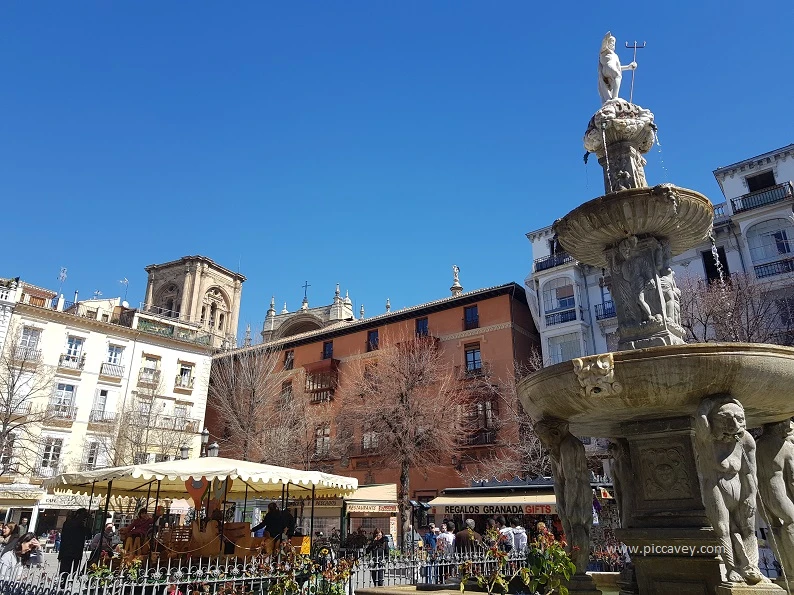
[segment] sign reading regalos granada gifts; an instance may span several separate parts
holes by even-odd
[[[430,511],[434,514],[491,515],[547,515],[556,514],[556,504],[514,504],[450,504],[434,506]]]

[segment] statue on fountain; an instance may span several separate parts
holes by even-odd
[[[752,436],[747,432],[743,406],[729,395],[703,398],[698,408],[695,428],[697,447],[695,451],[697,467],[706,514],[722,547],[722,558],[725,565],[727,582],[754,584],[771,581],[762,575],[758,566],[758,543],[754,532],[757,491],[756,464],[756,445]]]
[[[790,419],[763,425],[763,433],[757,441],[758,484],[761,507],[761,513],[771,530],[773,538],[770,542],[776,556],[790,581],[794,576],[794,425]]]
[[[569,430],[568,422],[556,419],[542,419],[534,425],[536,433],[550,454],[558,514],[562,522],[571,557],[576,567],[576,575],[585,575],[588,563],[590,550],[590,535],[593,519],[593,496],[589,478],[584,446]]]
[[[602,104],[606,103],[611,100],[618,99],[622,77],[623,70],[634,70],[637,66],[636,62],[632,62],[628,65],[622,66],[615,50],[616,44],[616,38],[610,34],[612,33],[608,31],[602,41],[600,53],[598,70],[599,74],[598,89]]]

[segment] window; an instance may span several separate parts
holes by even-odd
[[[379,345],[379,332],[376,328],[376,330],[372,330],[368,331],[367,336],[367,351],[373,351],[378,349]]]
[[[720,280],[719,271],[713,252],[709,250],[702,252],[702,256],[706,278],[709,283]],[[722,266],[723,278],[727,280],[727,279],[730,274],[724,247],[717,247],[718,257],[719,261]]]
[[[174,405],[174,417],[179,420],[185,420],[189,417],[188,406],[184,405]]]
[[[84,343],[84,339],[76,336],[69,336],[67,340],[66,353],[61,356],[60,361],[60,365],[67,368],[78,369],[81,367],[81,356]]]
[[[333,341],[327,341],[323,343],[322,355],[322,359],[331,359],[333,356]]]
[[[122,361],[122,354],[123,356],[124,347],[116,345],[108,345],[107,363],[111,364],[120,365]]]
[[[154,356],[144,355],[143,358],[141,368],[139,375],[139,379],[144,382],[153,383],[159,381],[159,371],[160,359]]]
[[[167,461],[172,459],[166,454],[162,453],[158,453],[156,454],[155,455],[155,461],[153,462],[157,463]]]
[[[96,469],[98,461],[100,449],[100,443],[97,441],[90,442],[86,451],[84,462],[84,468],[88,470]]]
[[[464,330],[475,329],[479,327],[478,306],[474,305],[472,306],[464,308]]]
[[[220,313],[219,318],[218,329],[222,331],[224,330],[224,327],[225,317],[224,313]]]
[[[75,392],[75,386],[59,382],[56,386],[56,390],[50,402],[50,414],[59,417],[66,417],[71,415]]]
[[[37,350],[38,345],[41,337],[41,330],[33,327],[24,327],[22,333],[20,340],[20,347],[33,351]]]
[[[64,439],[51,437],[44,437],[43,445],[44,445],[41,464],[40,467],[43,469],[56,469],[59,463]]]
[[[758,264],[777,260],[794,252],[794,224],[789,220],[780,218],[766,221],[752,226],[747,232],[748,242],[753,263]]]
[[[328,401],[333,397],[334,381],[334,377],[330,371],[320,371],[322,372],[307,373],[305,385],[306,392],[309,393],[311,402],[323,402]]]
[[[578,333],[568,333],[568,334],[552,337],[548,339],[549,355],[552,364],[556,364],[576,358],[581,357],[580,339]]]
[[[544,285],[543,296],[544,312],[547,313],[575,308],[574,287],[570,279],[562,277],[551,280]]]
[[[182,388],[186,388],[193,389],[193,371],[194,365],[180,362],[179,367],[179,372],[176,378],[175,386]]]
[[[330,428],[327,424],[316,428],[315,435],[315,455],[322,456],[328,455],[330,450]]]
[[[495,426],[495,404],[491,401],[484,401],[476,404],[477,427],[480,429],[493,429]]]
[[[294,350],[286,350],[284,356],[284,370],[292,370],[294,366]]]
[[[292,381],[283,381],[281,388],[281,393],[280,397],[284,405],[292,401],[293,390]]]
[[[99,421],[103,419],[107,406],[107,402],[109,394],[109,391],[105,389],[99,389],[96,393],[92,410],[91,417],[91,421]]]
[[[429,332],[428,327],[428,318],[421,318],[416,320],[416,335],[420,337],[424,337],[428,336]]]
[[[362,437],[362,451],[371,451],[377,449],[378,445],[378,436],[377,432],[365,432]]]
[[[133,464],[138,465],[146,464],[149,458],[149,454],[144,452],[142,453],[135,453],[133,460]]]
[[[479,342],[478,344],[473,344],[464,346],[465,351],[466,369],[466,374],[475,374],[481,371],[482,367],[480,348]]]
[[[754,192],[775,186],[776,182],[772,171],[768,171],[755,175],[746,177],[746,180],[749,192]]]
[[[147,418],[150,416],[152,403],[146,400],[138,400],[138,412],[142,418]]]

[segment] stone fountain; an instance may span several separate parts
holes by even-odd
[[[794,349],[781,346],[731,343],[685,344],[681,325],[680,296],[670,264],[671,257],[692,248],[710,236],[714,208],[704,195],[669,184],[647,187],[644,156],[654,144],[656,130],[653,113],[618,97],[621,72],[637,65],[621,66],[614,49],[614,38],[606,34],[600,55],[599,78],[602,106],[591,119],[584,137],[585,148],[597,157],[604,170],[605,195],[586,202],[553,224],[561,247],[580,262],[608,270],[618,322],[619,351],[576,359],[539,370],[519,383],[519,395],[526,410],[537,420],[536,431],[551,454],[559,513],[578,569],[569,586],[572,593],[599,594],[585,570],[589,553],[592,499],[583,446],[576,436],[610,437],[615,489],[621,518],[620,540],[637,551],[622,578],[621,595],[766,594],[787,592],[760,573],[755,528],[756,511],[762,514],[775,536],[772,545],[789,578],[794,580],[794,434],[788,421],[794,414]],[[764,427],[758,447],[748,429]]]

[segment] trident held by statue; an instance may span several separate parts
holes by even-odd
[[[634,52],[633,59],[633,63],[636,63],[636,53],[638,49],[642,49],[646,47],[646,43],[645,41],[639,46],[637,41],[633,41],[633,45],[629,45],[629,43],[625,41],[625,46],[628,50],[633,48]],[[632,70],[632,77],[630,91],[630,96],[629,103],[633,103],[633,91],[636,68]]]

